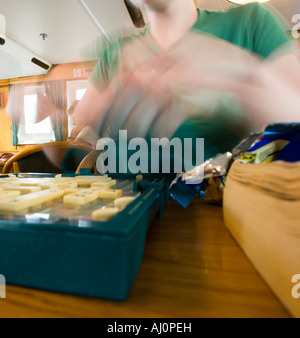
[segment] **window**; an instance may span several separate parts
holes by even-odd
[[[38,123],[35,123],[36,119],[37,111],[37,92],[43,90],[41,86],[28,86],[25,88],[24,105],[24,116],[23,116],[19,127],[18,136],[18,144],[22,145],[31,144],[38,144],[50,142],[55,140],[55,136],[54,134],[50,117],[49,117]]]
[[[80,101],[84,95],[87,89],[88,85],[88,80],[75,80],[73,81],[68,81],[67,84],[67,102],[68,108],[66,109],[69,109],[73,103],[77,100],[78,101]],[[74,127],[73,121],[71,116],[68,116],[68,127],[69,135],[67,136],[70,136],[71,132]]]

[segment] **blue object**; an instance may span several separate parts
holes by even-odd
[[[187,208],[190,204],[199,194],[199,187],[194,185],[188,185],[184,180],[183,182],[181,178],[170,188],[170,196],[176,201],[184,208]]]
[[[152,181],[135,183],[133,189],[140,192],[140,196],[123,211],[107,222],[96,222],[85,220],[78,224],[73,221],[64,218],[51,220],[43,219],[36,221],[25,216],[9,215],[0,216],[0,271],[6,278],[8,284],[70,294],[122,301],[126,299],[138,272],[142,260],[148,227],[155,217],[162,214],[167,199],[169,182],[164,178],[152,178]],[[27,177],[38,177],[38,175],[27,175]]]
[[[270,125],[266,128],[261,139],[257,142],[248,150],[244,156],[258,152],[265,146],[270,145],[270,151],[274,151],[271,153],[269,153],[265,150],[261,150],[261,156],[263,156],[263,160],[261,162],[268,159],[274,161],[278,161],[280,160],[290,162],[295,162],[300,161],[300,123],[293,123],[287,124],[282,123]],[[284,143],[280,142],[283,141]]]
[[[276,159],[276,161],[296,162],[300,161],[300,135],[299,133],[299,138],[292,141],[285,147],[284,147],[282,151],[280,151]]]
[[[273,141],[281,139],[282,140],[292,141],[297,138],[299,138],[300,132],[300,124],[296,123],[291,123],[293,124],[274,124],[269,126],[265,129],[263,138],[261,140],[254,144],[254,146],[248,150],[250,152],[254,151]]]

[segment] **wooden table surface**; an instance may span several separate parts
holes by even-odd
[[[256,271],[234,240],[224,224],[221,207],[206,204],[201,201],[195,201],[188,209],[184,210],[174,201],[170,200],[163,216],[155,220],[150,227],[146,243],[143,262],[127,300],[123,302],[119,302],[65,295],[11,286],[7,286],[7,299],[0,299],[0,318],[11,317],[15,318],[46,317],[81,318],[86,317],[109,318],[170,318],[267,317],[285,318],[289,315]]]

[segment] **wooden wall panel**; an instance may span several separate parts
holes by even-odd
[[[2,106],[0,106],[0,124],[1,122],[0,131],[0,153],[10,152],[14,152],[17,150],[16,147],[12,146],[12,135],[11,126],[12,128],[11,122],[6,113],[6,108],[5,110],[7,103],[9,90],[7,85],[4,87],[0,87],[0,94],[2,98],[1,103],[2,101]]]

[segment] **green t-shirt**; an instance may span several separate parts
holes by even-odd
[[[226,12],[216,12],[199,9],[199,16],[198,20],[192,29],[192,31],[206,34],[217,37],[239,47],[255,54],[263,59],[267,58],[280,47],[290,42],[288,36],[279,22],[272,13],[263,6],[257,3],[252,3],[247,5],[235,7]],[[174,133],[173,137],[186,138],[199,138],[203,137],[205,140],[205,159],[211,158],[219,153],[223,153],[227,151],[231,151],[233,147],[239,143],[241,139],[247,136],[247,131],[235,125],[234,121],[236,116],[236,107],[232,107],[229,103],[222,111],[218,111],[214,116],[207,118],[194,118],[188,120],[180,126],[178,130]],[[111,81],[118,72],[122,55],[122,51],[123,47],[148,34],[148,29],[144,32],[124,39],[117,40],[106,49],[95,68],[90,80],[99,89],[105,88]]]
[[[283,28],[275,16],[266,8],[258,3],[253,3],[233,8],[226,12],[215,12],[203,10],[200,10],[199,18],[194,27],[196,31],[209,33],[240,47],[255,53],[263,58],[267,58],[279,47],[289,42],[288,37]]]
[[[270,11],[258,3],[251,3],[251,4],[235,7],[225,12],[217,12],[198,9],[199,13],[199,18],[192,30],[200,33],[203,32],[217,37],[247,50],[255,53],[263,58],[267,58],[278,48],[290,42],[288,37],[280,23]],[[137,35],[115,40],[104,52],[96,66],[90,80],[96,87],[100,88],[104,85],[109,83],[117,72],[120,61],[122,49],[127,44],[132,42],[148,33],[148,28],[144,31]]]

